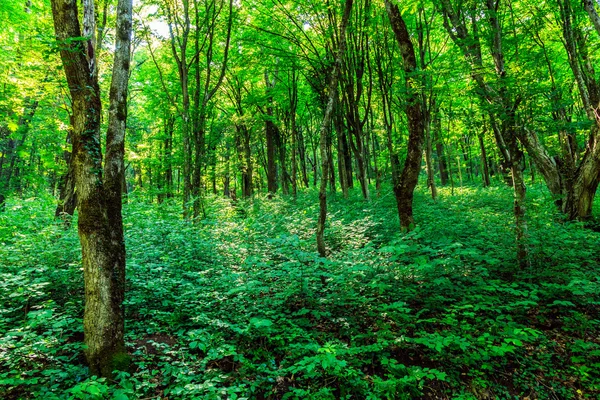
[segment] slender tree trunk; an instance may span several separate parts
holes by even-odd
[[[300,169],[302,177],[302,181],[304,185],[304,187],[309,188],[309,179],[307,170],[306,151],[306,144],[304,138],[303,132],[302,128],[297,130],[298,140],[298,149],[300,165]]]
[[[329,173],[329,180],[330,190],[331,194],[335,194],[336,190],[335,167],[333,158],[332,141],[332,136],[331,123],[329,133],[327,136],[327,155],[329,163],[328,171]]]
[[[292,193],[295,198],[297,196],[298,178],[298,166],[297,162],[298,152],[298,132],[296,122],[295,110],[292,116],[291,114],[291,126],[292,148],[291,160],[292,164],[292,174],[291,178],[292,184]]]
[[[352,7],[353,0],[345,0],[345,3],[341,27],[340,26],[339,42],[335,62],[330,81],[328,102],[320,129],[320,136],[319,147],[321,159],[321,178],[319,194],[319,213],[316,236],[317,247],[320,257],[326,257],[326,247],[324,237],[325,226],[327,215],[327,182],[329,161],[327,151],[327,134],[329,130],[335,101],[337,94],[338,83],[342,59],[346,50],[346,31]]]
[[[341,104],[338,99],[336,99],[335,110],[335,118],[334,122],[336,134],[337,144],[338,171],[340,184],[342,192],[344,198],[348,198],[349,193],[348,168],[346,164],[349,157],[348,151],[349,151],[344,128],[342,111],[341,108]]]
[[[252,180],[253,168],[251,156],[250,135],[248,128],[243,123],[236,126],[236,128],[238,135],[238,141],[242,143],[239,149],[238,147],[239,161],[242,178],[242,194],[244,198],[251,198],[253,191],[253,184]]]
[[[380,151],[380,147],[377,135],[374,133],[372,136],[373,159],[375,179],[376,179],[376,190],[378,198],[380,195],[382,180],[382,175],[378,159],[378,155]]]
[[[484,134],[483,132],[478,135],[479,144],[480,148],[480,156],[482,169],[482,173],[483,187],[490,187],[490,179],[486,151],[484,141]]]
[[[287,168],[286,155],[287,151],[286,146],[285,139],[281,130],[278,129],[277,142],[280,170],[281,170],[280,177],[282,192],[285,196],[289,194],[289,185],[290,177]]]
[[[432,158],[432,146],[431,129],[431,125],[429,121],[426,121],[425,125],[426,125],[425,131],[426,141],[425,153],[427,173],[427,184],[430,189],[433,201],[437,199],[437,190],[435,182],[433,161]]]
[[[511,171],[514,194],[514,208],[516,244],[517,248],[517,260],[521,269],[527,268],[530,264],[528,252],[527,227],[527,222],[525,218],[526,210],[525,205],[526,189],[522,166],[522,162],[523,154],[518,147],[516,134],[509,129],[509,134],[512,134],[512,139],[509,145],[511,154],[510,171]]]
[[[173,135],[175,120],[174,116],[168,115],[166,122],[166,136],[164,140],[164,166],[165,174],[166,194],[166,198],[169,199],[174,197],[173,176],[173,164],[172,160],[173,142]]]
[[[444,144],[441,137],[441,118],[438,114],[435,118],[435,122],[434,135],[435,140],[436,152],[438,163],[438,168],[440,173],[440,177],[442,186],[446,186],[449,180],[448,171],[445,152],[444,149]]]
[[[25,101],[25,113],[18,118],[16,135],[20,133],[20,139],[7,139],[7,144],[2,154],[2,163],[0,166],[0,192],[1,196],[0,211],[4,210],[4,202],[9,192],[14,187],[18,192],[23,188],[19,179],[19,171],[20,157],[18,153],[18,148],[25,143],[28,135],[31,121],[37,109],[39,102],[26,98]],[[7,128],[6,137],[10,134]],[[32,151],[31,156],[34,156],[34,151]],[[16,180],[16,184],[11,183]]]

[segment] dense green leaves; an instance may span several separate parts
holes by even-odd
[[[136,366],[112,382],[88,376],[81,357],[82,286],[75,232],[52,223],[48,218],[52,204],[42,198],[19,205],[10,202],[0,225],[1,252],[0,393],[7,398],[142,398],[155,395],[180,398],[450,398],[521,398],[534,392],[538,398],[595,398],[600,392],[600,345],[599,340],[598,234],[573,223],[560,223],[540,188],[533,191],[529,206],[535,216],[530,224],[532,269],[515,275],[509,220],[510,189],[464,189],[456,197],[442,189],[439,203],[432,203],[420,192],[417,210],[426,222],[408,235],[398,236],[391,195],[367,204],[356,198],[333,200],[327,240],[335,246],[331,257],[323,260],[315,254],[312,239],[316,205],[313,192],[301,193],[295,202],[280,198],[233,203],[215,197],[205,200],[206,218],[196,226],[179,220],[179,206],[169,201],[160,206],[144,204],[134,194],[125,210],[128,253],[127,344]]]

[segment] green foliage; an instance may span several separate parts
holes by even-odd
[[[509,188],[462,188],[455,197],[442,188],[437,204],[418,192],[416,212],[422,222],[408,235],[399,234],[392,196],[384,196],[366,204],[353,192],[350,199],[333,199],[326,240],[333,250],[328,259],[318,257],[314,248],[316,192],[301,193],[296,200],[277,197],[246,202],[207,197],[205,202],[206,218],[193,225],[180,220],[178,203],[147,205],[133,193],[125,209],[128,258],[126,309],[126,342],[134,367],[109,381],[89,376],[82,357],[82,283],[75,227],[67,231],[50,219],[52,203],[45,198],[9,204],[0,222],[0,395],[4,398],[130,399],[151,397],[220,399],[267,398],[302,399],[353,398],[380,399],[449,398],[477,399],[502,398],[576,399],[595,398],[600,394],[599,289],[597,244],[599,235],[577,223],[562,223],[548,203],[546,191],[530,189],[530,236],[532,269],[515,273],[510,217],[511,194]]]

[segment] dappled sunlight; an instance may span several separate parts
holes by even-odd
[[[124,211],[128,251],[126,311],[128,348],[136,369],[120,374],[114,389],[101,380],[87,382],[105,390],[176,396],[192,393],[199,397],[290,390],[297,394],[328,392],[331,382],[342,382],[346,389],[363,394],[386,390],[390,384],[407,395],[435,396],[460,389],[464,378],[494,383],[497,392],[509,387],[495,381],[494,372],[501,369],[518,375],[525,368],[536,372],[531,377],[512,381],[513,388],[539,379],[556,388],[565,384],[558,376],[548,376],[537,367],[567,372],[593,361],[598,350],[596,300],[600,294],[594,274],[600,264],[597,255],[598,234],[577,223],[563,223],[543,200],[544,190],[530,188],[530,221],[531,271],[516,271],[510,222],[511,192],[503,188],[484,189],[466,188],[458,194],[440,190],[440,199],[433,203],[423,190],[417,192],[415,205],[416,229],[406,234],[400,233],[392,197],[364,201],[333,199],[326,238],[331,255],[319,258],[314,243],[315,212],[314,192],[301,193],[296,200],[280,197],[235,203],[214,196],[203,199],[207,216],[193,223],[179,219],[180,207],[174,201],[152,206],[131,195]],[[2,227],[3,284],[0,288],[4,299],[0,357],[14,369],[30,371],[27,376],[4,378],[4,385],[37,385],[39,391],[49,390],[46,369],[56,370],[54,383],[65,389],[88,377],[81,358],[81,283],[75,227],[64,232],[62,224],[48,224],[50,202],[43,200],[9,212],[14,227]],[[37,229],[35,213],[46,227],[36,235],[15,235],[11,232],[27,232]],[[553,342],[569,349],[575,357],[570,362],[560,355]],[[580,381],[587,393],[593,393],[593,386]],[[596,379],[594,373],[586,369],[587,379]]]

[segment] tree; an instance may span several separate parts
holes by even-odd
[[[417,62],[413,45],[405,22],[397,6],[386,0],[385,6],[403,61],[403,67],[405,75],[406,93],[406,100],[405,111],[408,121],[409,137],[407,147],[407,154],[403,169],[394,185],[394,192],[400,220],[400,226],[403,231],[412,229],[414,222],[412,206],[414,193],[421,167],[424,137],[425,121],[422,108],[423,103],[418,91]]]
[[[78,229],[82,250],[85,290],[84,335],[87,348],[85,353],[92,374],[110,377],[114,369],[121,368],[128,362],[124,341],[125,248],[123,232],[121,191],[124,168],[124,140],[127,115],[127,89],[129,77],[130,49],[132,22],[132,0],[119,0],[117,8],[115,51],[110,92],[108,126],[106,140],[106,157],[103,165],[100,141],[100,124],[102,107],[99,84],[97,79],[94,41],[82,33],[93,29],[93,2],[84,2],[84,31],[79,22],[77,2],[73,0],[51,0],[55,32],[72,100],[73,128],[72,160],[77,194],[77,205],[79,212]]]
[[[352,8],[353,0],[346,0],[345,2],[342,20],[340,28],[338,47],[333,70],[331,74],[329,89],[329,97],[319,132],[319,150],[321,158],[321,179],[319,193],[319,212],[316,237],[318,251],[321,257],[326,257],[326,248],[324,238],[325,223],[327,216],[327,182],[329,161],[327,151],[327,136],[331,123],[333,108],[337,95],[338,82],[342,65],[342,58],[346,49],[346,31]]]
[[[569,127],[571,119],[556,78],[555,67],[547,45],[534,26],[532,30],[535,42],[542,50],[551,84],[552,119],[561,123],[557,130],[560,147],[559,155],[554,157],[543,143],[535,127],[525,126],[521,133],[520,139],[535,163],[560,210],[570,219],[579,219],[583,220],[591,218],[593,202],[600,180],[600,146],[597,139],[600,128],[600,117],[597,111],[600,104],[600,81],[596,78],[588,47],[589,37],[582,30],[581,22],[583,10],[574,10],[570,0],[558,0],[558,20],[560,24],[560,31],[569,66],[576,83],[577,90],[587,118],[590,124],[583,152],[581,155],[576,136]],[[600,21],[593,1],[584,1],[583,5],[596,31],[600,36]]]
[[[473,5],[468,9],[461,3],[455,5],[449,0],[440,0],[440,7],[443,13],[445,27],[452,40],[460,49],[470,69],[470,76],[477,86],[477,92],[482,102],[486,104],[497,145],[503,157],[504,166],[510,170],[514,195],[515,234],[517,246],[517,258],[521,268],[529,265],[526,238],[527,226],[525,216],[525,202],[526,188],[524,183],[522,166],[523,154],[518,144],[517,110],[523,98],[513,89],[506,65],[503,44],[503,32],[499,14],[500,0],[486,0],[481,9]],[[495,74],[495,81],[490,83],[484,72],[483,54],[480,39],[480,13],[484,14],[487,25],[490,46],[489,52],[493,62]]]

